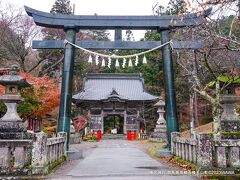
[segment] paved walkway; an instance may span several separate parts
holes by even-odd
[[[137,148],[132,144],[125,140],[105,140],[100,143],[98,143],[91,153],[77,164],[63,177],[54,178],[54,176],[50,179],[73,179],[96,180],[141,180],[174,179],[182,180],[194,179],[193,177],[185,176],[173,176],[159,175],[153,174],[154,171],[159,173],[164,172],[171,170],[163,165],[159,162],[153,159],[143,152]]]

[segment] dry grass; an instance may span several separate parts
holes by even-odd
[[[212,132],[212,124],[213,124],[211,121],[210,123],[203,125],[200,126],[195,128],[194,130],[199,133],[205,133]],[[190,132],[188,129],[187,131],[181,132],[181,137],[190,138]]]

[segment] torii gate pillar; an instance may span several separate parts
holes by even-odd
[[[58,127],[57,131],[60,132],[67,132],[67,145],[66,149],[69,150],[69,146],[70,128],[71,116],[70,118],[71,112],[72,93],[73,75],[74,61],[75,49],[72,45],[68,44],[65,47],[63,71],[62,78],[61,93],[60,106],[58,122]],[[72,43],[75,43],[77,29],[75,28],[67,28],[65,29],[66,33],[66,39]]]
[[[174,132],[179,132],[179,125],[177,116],[176,101],[176,96],[175,92],[173,66],[172,55],[172,51],[170,45],[168,44],[162,48],[162,52],[164,68],[165,82],[165,91],[166,95],[165,99],[166,103],[166,109],[167,117],[166,115],[167,128],[168,132],[167,130],[168,142],[170,143],[171,141],[171,133]],[[169,32],[168,30],[165,30],[160,32],[161,38],[161,42],[162,44],[166,43],[170,41]],[[169,150],[171,147],[169,143],[169,145]]]

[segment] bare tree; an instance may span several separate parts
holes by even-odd
[[[196,92],[210,103],[212,109],[213,123],[213,128],[214,132],[219,132],[219,122],[222,114],[221,99],[222,95],[225,93],[225,89],[234,81],[235,81],[237,76],[233,72],[238,71],[237,67],[239,67],[240,63],[237,59],[239,56],[239,52],[234,52],[226,48],[224,49],[218,46],[218,45],[222,43],[213,41],[211,45],[209,41],[208,42],[210,46],[196,52],[182,51],[177,51],[178,57],[177,61],[185,73],[181,76],[187,76],[189,81],[189,86],[191,90],[192,94]],[[229,78],[226,82],[221,81],[221,77],[227,77]],[[194,58],[194,53],[198,54],[197,55],[197,62]],[[211,39],[211,37],[208,38]]]
[[[10,5],[2,5],[0,9],[0,38],[1,42],[0,47],[0,54],[1,64],[4,66],[11,64],[18,64],[22,71],[27,72],[35,62],[37,54],[33,51],[31,47],[31,43],[32,39],[39,36],[39,28],[36,27],[34,23],[29,17],[25,15],[21,9],[17,9]]]

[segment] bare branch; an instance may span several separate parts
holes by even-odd
[[[209,63],[208,60],[208,56],[205,52],[204,55],[204,61],[207,68],[214,78],[217,79],[217,77],[213,69]]]
[[[64,57],[63,55],[60,60],[59,60],[55,63],[46,69],[42,72],[41,73],[43,76],[45,74],[50,70],[56,66],[63,61]]]
[[[216,34],[217,35],[213,35],[215,36],[222,39],[226,40],[230,42],[232,42],[238,45],[240,45],[240,42],[233,40],[229,38],[224,37]]]
[[[194,91],[198,93],[199,94],[210,103],[213,104],[215,103],[215,99],[210,96],[207,92],[203,90],[199,90],[195,88],[194,87]]]
[[[38,59],[38,62],[26,72],[29,73],[33,71],[35,69],[43,62],[47,60],[50,60],[48,59],[52,56],[53,52],[52,50],[51,53],[47,55],[48,56],[44,59]]]

